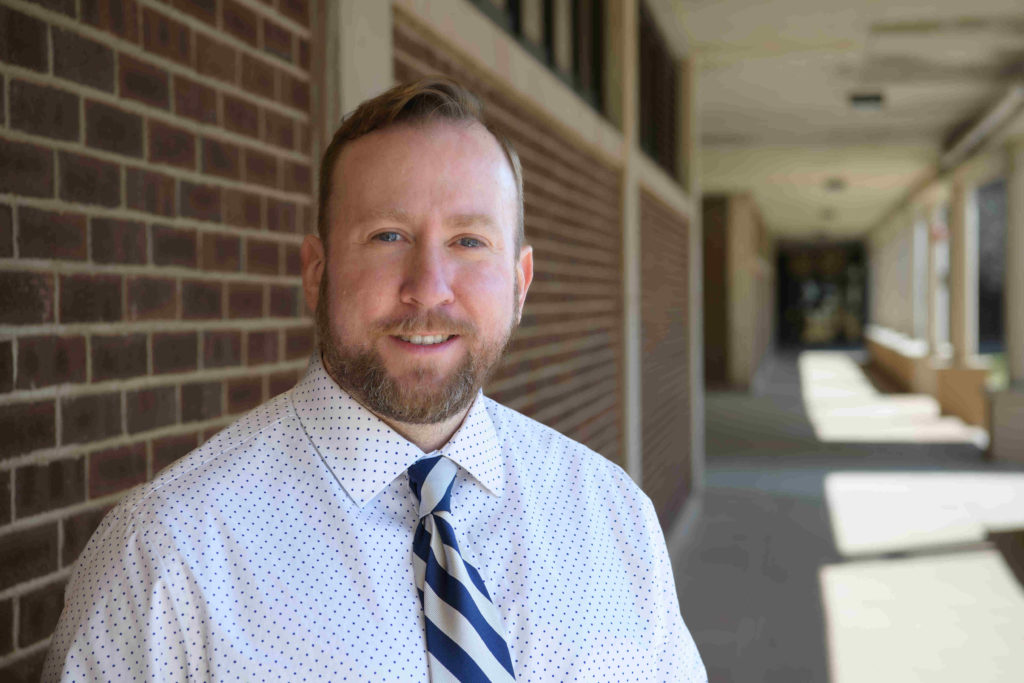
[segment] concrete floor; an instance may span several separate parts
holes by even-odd
[[[995,539],[1019,538],[1008,532],[1024,528],[1024,468],[986,461],[979,446],[985,435],[941,415],[929,397],[887,394],[866,376],[856,355],[834,351],[775,357],[760,394],[709,393],[707,403],[707,453],[705,487],[672,561],[684,617],[705,662],[711,682],[795,682],[1024,681],[1024,591]]]

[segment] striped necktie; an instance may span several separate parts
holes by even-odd
[[[416,461],[408,470],[410,486],[418,501],[420,519],[415,532],[413,544],[415,577],[424,615],[430,680],[434,683],[443,681],[482,682],[514,681],[514,673],[501,617],[476,569],[463,559],[455,535],[450,499],[457,468],[454,462],[441,455]]]

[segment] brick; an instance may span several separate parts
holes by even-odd
[[[277,158],[270,154],[263,153],[253,149],[244,149],[245,178],[246,182],[254,183],[270,187],[277,187]]]
[[[126,284],[127,292],[128,320],[148,320],[173,319],[177,317],[177,286],[174,280],[163,278],[139,277],[129,277]]]
[[[196,164],[196,145],[195,136],[183,129],[167,125],[151,119],[149,123],[149,144],[148,157],[151,162],[158,163],[163,163],[187,169],[194,169]]]
[[[172,217],[176,215],[176,201],[175,182],[173,178],[160,173],[136,168],[126,168],[126,202],[129,208],[163,216]]]
[[[229,178],[237,179],[241,178],[240,149],[231,143],[204,137],[201,142],[202,150],[202,172],[209,174]]]
[[[70,213],[45,211],[24,206],[18,208],[19,230],[19,256],[23,258],[57,259],[62,260],[85,260],[87,256],[86,230],[87,222],[85,215]]]
[[[8,258],[13,257],[14,253],[13,244],[14,240],[13,231],[13,211],[11,206],[0,203],[0,258]],[[1,88],[3,83],[0,83]],[[3,102],[0,102],[1,107]]]
[[[297,222],[297,209],[294,203],[268,198],[267,203],[267,229],[274,232],[299,233],[303,232]]]
[[[140,116],[100,102],[86,101],[85,109],[86,144],[91,147],[129,156],[141,157],[143,152],[143,120]]]
[[[311,129],[309,125],[300,123],[298,126],[298,136],[297,134],[299,151],[309,154],[311,151]]]
[[[121,395],[117,392],[111,393],[87,395],[65,398],[61,402],[62,423],[61,444],[92,442],[122,434],[121,405]]]
[[[41,465],[30,465],[18,468],[14,471],[15,493],[15,515],[20,519],[44,512],[78,503],[85,499],[85,475],[84,460],[79,458],[60,460]]]
[[[11,479],[13,475],[10,471],[0,472],[0,525],[6,525],[10,523],[13,518],[11,496],[12,488]],[[0,630],[2,630],[2,624],[0,624]],[[2,654],[2,648],[0,648],[0,654]]]
[[[223,219],[227,224],[236,226],[256,228],[262,228],[262,198],[258,195],[238,190],[226,188],[222,192]]]
[[[24,196],[45,197],[52,197],[54,193],[54,165],[53,152],[49,149],[35,145],[0,139],[0,193],[11,193]]]
[[[263,42],[265,51],[278,57],[288,62],[292,62],[292,34],[287,28],[266,19],[262,21],[263,31]]]
[[[308,357],[312,353],[314,345],[314,337],[312,327],[291,328],[285,332],[285,356],[286,360],[291,360]]]
[[[220,382],[198,382],[200,383],[183,384],[181,388],[181,422],[191,422],[219,417],[222,413],[222,386]]]
[[[79,513],[63,520],[63,535],[62,558],[63,566],[70,566],[78,557],[110,508],[109,506]]]
[[[81,322],[111,322],[120,321],[122,317],[122,280],[120,275],[60,275],[60,323]]]
[[[270,315],[273,317],[297,317],[301,314],[300,293],[300,288],[296,286],[274,285],[270,287]]]
[[[153,106],[165,109],[169,109],[170,99],[169,74],[164,69],[128,56],[122,53],[118,56],[120,91],[121,97],[138,101]]]
[[[279,354],[279,333],[275,330],[249,332],[246,334],[247,364],[252,365],[271,363],[277,363]]]
[[[92,381],[96,382],[114,379],[123,379],[147,374],[148,365],[148,347],[146,334],[133,334],[129,335],[93,335],[91,339],[92,371]]]
[[[223,29],[228,33],[254,47],[258,46],[258,33],[259,27],[257,14],[234,0],[224,0],[222,12]]]
[[[179,210],[182,216],[201,220],[217,222],[221,221],[221,201],[220,196],[221,188],[204,184],[198,184],[181,181],[179,192],[180,205]]]
[[[232,414],[248,411],[259,405],[262,401],[262,379],[258,377],[246,377],[230,380],[227,385],[227,413]]]
[[[191,32],[187,26],[149,8],[144,8],[143,13],[143,43],[147,51],[164,57],[183,65],[190,66],[191,56]]]
[[[264,129],[265,140],[269,143],[287,149],[293,149],[295,145],[295,123],[293,119],[270,110],[264,110]]]
[[[0,61],[42,72],[48,71],[46,26],[43,22],[0,5]]]
[[[11,661],[0,668],[0,679],[8,683],[32,683],[41,680],[46,653],[46,649],[40,649],[26,656]]]
[[[217,282],[187,280],[182,282],[182,319],[216,319],[222,317],[222,284]]]
[[[130,445],[89,453],[89,497],[93,499],[124,491],[146,480],[146,448],[144,442]]]
[[[244,318],[258,318],[263,317],[264,286],[256,283],[230,283],[228,287],[228,317],[233,319]]]
[[[17,388],[25,390],[66,383],[80,383],[86,381],[86,345],[84,336],[64,337],[49,335],[34,337],[24,337],[19,339],[17,365],[18,369]]]
[[[259,137],[259,111],[255,105],[242,99],[224,94],[223,101],[224,126],[227,130],[255,138]]]
[[[10,598],[0,601],[0,655],[4,655],[12,651],[14,647],[13,634],[13,599]],[[0,669],[1,675],[4,669]]]
[[[200,20],[213,26],[216,26],[216,0],[174,0],[173,4],[178,9]]]
[[[196,434],[184,434],[171,436],[153,440],[152,444],[153,470],[154,474],[165,468],[197,447],[198,443]]]
[[[189,332],[167,333],[154,333],[152,341],[153,351],[153,374],[161,374],[193,371],[198,367],[197,354],[198,339],[197,332]]]
[[[309,4],[308,0],[282,0],[280,4],[280,10],[284,15],[298,23],[305,26],[309,26],[310,19]]]
[[[193,119],[200,122],[215,124],[218,120],[216,91],[184,77],[175,75],[173,81],[175,111],[178,115]]]
[[[208,331],[203,334],[203,367],[207,369],[232,366],[241,364],[241,333],[237,331]]]
[[[27,647],[50,636],[55,628],[63,608],[64,596],[64,580],[60,580],[19,596],[19,647]]]
[[[248,54],[243,54],[241,60],[241,85],[246,92],[272,99],[276,97],[276,69],[270,64]]]
[[[0,591],[31,579],[51,573],[57,569],[57,553],[58,547],[57,524],[54,522],[18,531],[0,536]]]
[[[207,270],[224,271],[228,272],[240,270],[240,238],[230,235],[205,233],[202,237],[201,244],[201,267]]]
[[[12,340],[4,340],[0,342],[0,392],[7,393],[13,390],[14,386],[14,346]],[[3,505],[0,505],[1,510]]]
[[[138,18],[138,9],[135,0],[81,0],[81,7],[82,19],[91,25],[135,43],[139,43]]]
[[[115,70],[114,51],[107,46],[79,35],[73,32],[51,27],[51,38],[53,45],[53,69],[56,76],[108,92],[114,91]]]
[[[76,141],[79,136],[79,98],[72,93],[15,79],[10,82],[10,127],[34,134],[64,140]]]
[[[236,73],[237,51],[228,44],[218,41],[203,34],[196,34],[196,68],[199,73],[229,83],[234,83],[236,79]]]
[[[93,261],[97,263],[114,263],[141,264],[147,262],[147,252],[146,231],[143,223],[135,221],[95,217],[91,221],[91,249]]]
[[[0,442],[0,460],[9,458],[40,449],[54,447],[56,443],[55,421],[56,417],[54,401],[50,400],[28,403],[0,405],[0,432],[6,436]]]
[[[305,39],[300,39],[298,42],[298,63],[300,67],[308,71],[311,65],[311,51],[310,42]]]
[[[275,373],[270,375],[268,385],[268,399],[276,396],[292,388],[297,382],[298,378],[297,373],[290,371]]]
[[[275,275],[279,273],[279,245],[275,242],[251,239],[247,242],[246,261],[246,271],[252,273]]]
[[[0,272],[0,323],[15,324],[28,324],[49,322],[53,320],[54,309],[53,300],[53,277],[50,273]]]
[[[153,258],[154,264],[165,266],[179,266],[191,268],[195,268],[197,264],[197,240],[196,231],[192,229],[171,227],[154,224],[151,228],[151,235]]]
[[[61,13],[73,18],[76,16],[76,4],[75,0],[30,0],[35,4],[42,6],[49,10]]]
[[[281,95],[280,99],[283,103],[300,111],[304,112],[308,112],[310,107],[310,99],[309,84],[294,77],[282,71],[281,76]]]
[[[285,275],[301,275],[301,251],[299,245],[287,244],[284,247]]]
[[[143,389],[126,393],[126,408],[127,430],[131,434],[148,431],[172,424],[177,423],[177,397],[176,386],[163,386]]]
[[[115,164],[91,157],[67,152],[58,152],[60,179],[60,197],[67,201],[114,207],[121,203],[121,187],[120,168]]]

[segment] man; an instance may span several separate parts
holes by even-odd
[[[681,619],[663,538],[650,502],[620,469],[595,453],[479,393],[518,323],[533,271],[532,249],[522,243],[522,178],[516,153],[485,126],[476,99],[452,81],[433,79],[395,88],[362,105],[344,121],[322,159],[318,236],[307,236],[301,251],[306,302],[315,313],[321,347],[297,387],[254,410],[126,498],[101,524],[77,565],[46,665],[46,680],[178,679],[310,680],[707,680],[699,656]]]

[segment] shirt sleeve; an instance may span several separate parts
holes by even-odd
[[[665,540],[652,503],[645,497],[643,506],[649,546],[653,555],[653,590],[658,613],[661,617],[661,627],[659,631],[655,680],[674,681],[681,683],[707,683],[707,676],[705,668],[694,641],[683,620],[675,587],[675,582]]]
[[[64,610],[52,639],[41,681],[184,680],[189,675],[190,659],[186,650],[186,639],[175,603],[181,594],[171,586],[158,558],[130,525],[116,522],[101,528],[101,535],[90,543],[80,559],[66,589]]]

